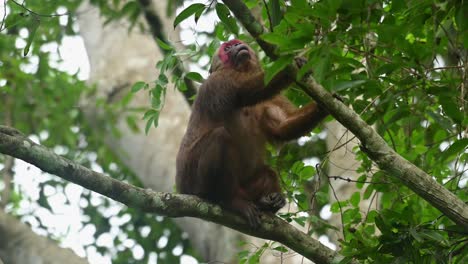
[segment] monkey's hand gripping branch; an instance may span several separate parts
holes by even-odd
[[[262,224],[257,230],[250,229],[248,223],[241,217],[223,209],[219,206],[205,201],[195,196],[160,192],[156,192],[149,189],[144,189],[116,180],[105,175],[91,170],[83,166],[62,157],[45,147],[31,141],[16,129],[0,125],[0,152],[22,160],[36,166],[45,172],[53,174],[122,203],[130,207],[138,208],[144,211],[170,217],[194,217],[217,223],[250,235],[279,242],[311,260],[317,263],[331,263],[342,258],[339,254],[302,232],[278,217],[269,215],[262,215]]]

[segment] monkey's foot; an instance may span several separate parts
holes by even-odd
[[[250,227],[253,229],[257,229],[259,227],[261,223],[259,210],[256,205],[248,201],[240,199],[236,199],[231,202],[230,207],[233,210],[243,215],[248,222]]]
[[[276,212],[280,209],[286,204],[286,200],[285,199],[281,193],[270,193],[260,198],[259,202],[259,206],[262,210],[267,211]]]
[[[252,229],[256,229],[260,226],[261,222],[259,212],[256,206],[252,204],[251,206],[247,207],[243,213]]]

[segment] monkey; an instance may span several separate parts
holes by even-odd
[[[279,72],[268,84],[264,86],[264,73],[257,56],[250,46],[239,40],[235,39],[222,44],[213,57],[209,76],[201,85],[193,105],[187,129],[180,145],[176,163],[176,189],[183,194],[191,194],[219,204],[226,208],[243,216],[251,228],[256,228],[261,224],[260,211],[275,213],[285,205],[286,201],[282,193],[278,174],[266,163],[266,144],[283,142],[297,138],[307,133],[329,114],[328,112],[313,102],[301,108],[296,108],[285,96],[278,94],[295,80],[284,71]]]

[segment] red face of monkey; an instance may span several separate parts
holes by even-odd
[[[236,39],[229,41],[222,44],[215,55],[213,57],[212,64],[209,72],[214,72],[222,68],[232,67],[238,70],[247,69],[249,68],[248,64],[254,62],[256,66],[257,59],[255,54],[251,48],[246,44],[239,40]]]

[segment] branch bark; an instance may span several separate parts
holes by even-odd
[[[281,243],[316,263],[331,263],[341,259],[341,255],[323,245],[306,234],[301,232],[285,221],[275,216],[262,214],[262,225],[256,230],[250,229],[248,224],[242,217],[225,210],[219,206],[205,201],[195,196],[151,191],[151,189],[143,189],[114,179],[93,171],[85,167],[57,155],[52,151],[31,141],[16,129],[0,125],[0,152],[25,161],[36,166],[46,172],[53,174],[122,203],[130,207],[170,217],[194,217],[220,224],[253,236],[276,241]]]
[[[408,187],[421,197],[439,210],[454,222],[468,229],[468,205],[466,204],[454,194],[435,181],[431,176],[401,156],[388,146],[384,139],[354,111],[335,98],[310,76],[305,82],[298,82],[299,86],[320,105],[329,111],[341,124],[347,128],[358,137],[362,144],[361,148],[379,167],[400,180]],[[257,21],[244,3],[239,0],[223,0],[223,1],[247,30],[256,40],[270,58],[276,58],[274,51],[276,47],[261,40],[261,34],[267,30]],[[293,74],[296,74],[298,69],[292,69]]]

